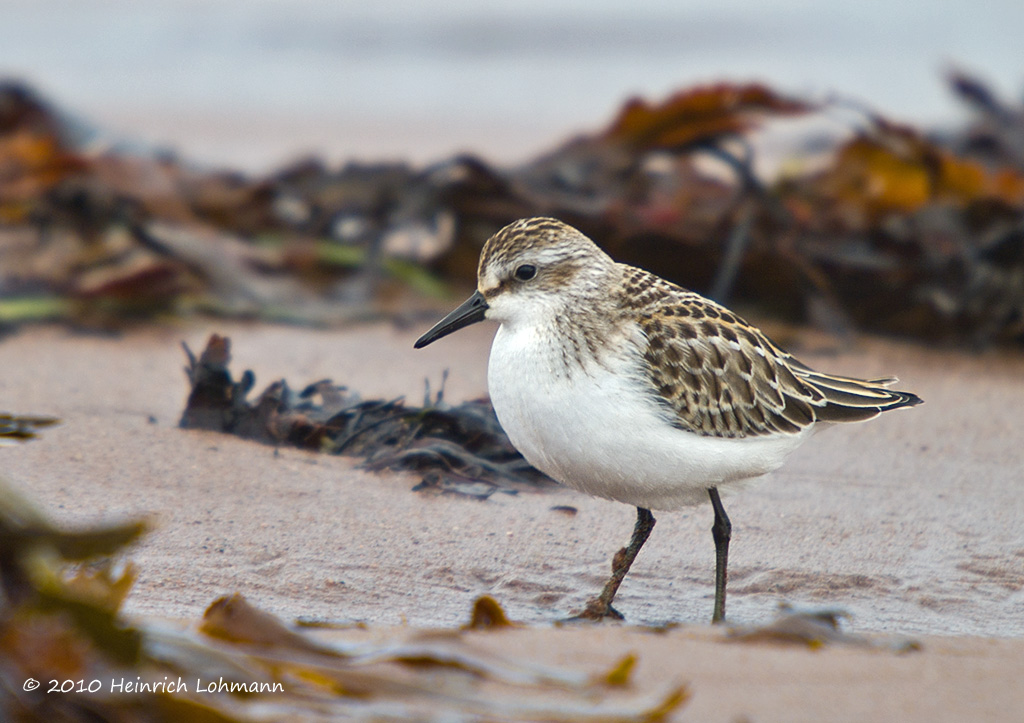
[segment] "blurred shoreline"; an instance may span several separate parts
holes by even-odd
[[[1015,29],[1024,26],[1024,4],[945,2],[940,9],[924,0],[895,4],[873,0],[852,6],[783,2],[765,6],[750,0],[734,0],[717,4],[641,2],[625,10],[609,0],[552,4],[534,0],[489,6],[458,0],[439,6],[406,0],[379,7],[324,0],[197,3],[179,0],[85,2],[12,0],[3,4],[0,26],[0,76],[21,79],[109,133],[172,150],[193,162],[259,173],[312,153],[329,161],[401,159],[426,164],[467,150],[505,164],[523,161],[569,135],[594,129],[629,97],[659,98],[679,87],[715,82],[763,82],[783,92],[816,101],[834,95],[870,106],[893,119],[929,128],[957,124],[963,115],[943,83],[943,73],[955,64],[981,77],[1004,96],[1018,98],[1024,79]]]

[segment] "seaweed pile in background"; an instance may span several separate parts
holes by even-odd
[[[355,626],[350,630],[297,630],[234,594],[212,602],[196,632],[169,624],[127,619],[120,610],[137,574],[130,563],[118,565],[112,559],[146,530],[140,522],[71,531],[51,524],[28,502],[0,479],[0,720],[37,723],[205,721],[211,723],[294,720],[419,721],[659,721],[685,705],[691,693],[680,683],[637,695],[631,675],[636,656],[609,657],[606,669],[588,672],[495,654],[472,644],[471,636],[503,634],[500,629],[425,633],[407,629],[374,631]],[[476,628],[486,625],[475,613]]]
[[[507,438],[488,400],[475,400],[452,406],[443,401],[443,387],[433,398],[427,389],[423,407],[408,405],[402,400],[363,400],[359,395],[323,379],[295,393],[284,380],[271,383],[253,402],[247,399],[255,384],[254,375],[248,369],[236,383],[230,374],[230,339],[213,334],[198,359],[185,345],[189,365],[185,370],[192,387],[180,423],[180,427],[224,432],[270,444],[285,444],[313,451],[364,458],[363,467],[372,470],[392,469],[413,470],[422,476],[415,490],[434,490],[485,499],[497,491],[514,494],[523,485],[533,486],[553,484],[550,479],[528,464]]]
[[[856,327],[938,341],[975,344],[1024,342],[1024,108],[1004,103],[978,79],[954,72],[949,86],[973,113],[970,124],[960,133],[928,134],[849,103],[805,101],[759,85],[724,84],[686,89],[656,103],[631,100],[603,130],[581,136],[517,168],[498,168],[476,157],[458,156],[421,169],[401,164],[326,166],[313,159],[260,178],[199,170],[168,157],[93,148],[80,129],[21,85],[0,84],[0,322],[52,317],[92,324],[192,311],[323,324],[407,312],[445,289],[442,281],[473,282],[479,248],[490,234],[517,217],[551,214],[577,226],[615,256],[726,302],[759,305],[763,312],[840,328]],[[779,144],[781,128],[796,136]]]

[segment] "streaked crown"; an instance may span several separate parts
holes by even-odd
[[[482,251],[478,268],[478,288],[490,304],[497,296],[509,292],[560,292],[572,287],[579,295],[598,285],[599,280],[614,266],[613,260],[578,230],[553,218],[537,217],[517,221],[503,228],[488,240]]]

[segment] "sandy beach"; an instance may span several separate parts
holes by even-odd
[[[198,354],[211,334],[231,338],[234,379],[250,368],[257,378],[253,395],[285,378],[293,389],[328,378],[367,397],[418,401],[447,375],[445,399],[454,403],[487,395],[486,362],[494,325],[476,324],[421,351],[412,342],[444,311],[400,310],[402,321],[327,330],[198,318],[150,319],[115,334],[76,331],[59,325],[0,327],[0,412],[58,417],[36,440],[0,447],[0,477],[68,529],[145,518],[153,529],[125,553],[137,579],[120,610],[142,633],[140,651],[102,666],[59,636],[77,599],[43,620],[7,615],[0,655],[0,715],[24,720],[111,720],[90,696],[66,697],[30,687],[35,677],[257,671],[293,684],[286,697],[109,696],[119,720],[520,720],[514,705],[564,704],[561,714],[529,719],[586,721],[1016,723],[1024,719],[1024,358],[1019,349],[939,349],[871,335],[842,340],[749,316],[803,361],[821,370],[865,378],[896,376],[926,404],[871,421],[822,431],[780,470],[724,501],[733,524],[727,624],[712,626],[714,551],[709,505],[662,514],[616,598],[624,623],[562,625],[606,580],[612,555],[629,540],[634,509],[564,489],[521,486],[480,499],[416,487],[413,473],[370,472],[356,460],[178,427],[189,389],[182,341]],[[342,229],[370,218],[373,238],[422,230],[435,237],[450,212],[467,229],[482,228],[530,201],[534,212],[623,225],[604,239],[660,238],[678,213],[695,224],[671,253],[688,254],[732,224],[756,242],[759,217],[717,207],[679,152],[731,144],[749,122],[735,89],[750,81],[824,111],[821,118],[768,114],[770,128],[747,132],[771,221],[760,236],[783,263],[744,269],[745,278],[787,285],[791,267],[823,272],[820,253],[838,240],[835,308],[878,318],[867,303],[932,304],[920,325],[909,309],[910,333],[1020,339],[1020,4],[217,3],[36,0],[4,7],[0,64],[11,80],[37,91],[60,134],[15,112],[2,164],[0,223],[39,224],[38,257],[20,255],[0,276],[6,299],[39,290],[93,303],[102,316],[140,291],[168,307],[277,314],[286,289],[351,273],[344,253],[325,261],[326,242],[363,243]],[[700,134],[645,138],[624,175],[610,129],[628,98],[658,105],[680,90],[725,81],[729,123],[682,113]],[[885,153],[824,194],[780,193],[773,176],[783,160],[794,177],[820,173],[808,158],[855,132],[878,132]],[[272,648],[263,669],[257,637],[217,637],[199,622],[236,592],[294,647]],[[373,667],[339,652],[345,646],[445,646],[494,665],[514,680],[415,655]],[[785,607],[837,612],[843,633],[821,645],[763,634]],[[148,227],[141,262],[120,245],[136,204],[163,222],[165,194],[192,245],[168,246]],[[515,624],[503,629],[463,630],[481,596],[492,596]],[[62,247],[43,233],[45,221],[81,232],[62,272],[43,269]],[[359,179],[360,163],[394,162],[411,192]],[[152,281],[170,260],[186,304],[172,306]],[[614,153],[546,155],[580,134]],[[30,569],[42,556],[29,528],[29,544],[0,562]],[[572,685],[525,684],[514,675],[558,670]],[[110,297],[81,282],[80,273],[111,270]],[[980,162],[1018,169],[985,191]],[[231,169],[201,193],[187,190],[209,169]],[[47,560],[17,581],[43,590]],[[224,251],[206,252],[206,230],[226,234]],[[7,568],[0,604],[18,611]],[[784,234],[768,200],[794,214]],[[621,682],[608,675],[635,655],[635,668]],[[296,245],[273,251],[273,238],[297,234]],[[747,297],[775,309],[777,301],[756,292]]]
[[[156,528],[130,555],[140,574],[126,607],[128,614],[195,621],[214,598],[233,591],[282,618],[450,629],[465,622],[473,599],[488,593],[527,628],[481,637],[481,642],[542,661],[609,661],[631,649],[640,656],[637,680],[656,687],[670,680],[689,680],[695,695],[679,720],[1017,720],[1024,703],[1018,682],[1024,670],[1024,507],[1019,500],[1024,358],[999,352],[968,354],[868,338],[841,352],[816,335],[794,332],[783,342],[817,368],[868,377],[895,374],[927,404],[864,424],[825,431],[796,453],[782,470],[725,502],[733,522],[729,614],[731,625],[759,626],[774,619],[779,604],[844,610],[846,631],[881,641],[877,649],[832,645],[823,649],[723,642],[724,630],[709,627],[714,559],[708,507],[663,514],[617,598],[627,624],[560,630],[549,625],[579,607],[602,583],[611,554],[629,538],[634,510],[563,489],[494,495],[486,501],[410,490],[420,480],[411,474],[376,474],[359,469],[357,460],[270,447],[212,432],[182,431],[176,426],[187,395],[181,340],[199,351],[212,330],[232,338],[234,374],[253,369],[259,390],[282,377],[295,387],[327,377],[371,397],[422,399],[424,378],[438,385],[444,369],[451,369],[445,397],[453,402],[483,395],[490,326],[471,328],[421,352],[411,349],[419,330],[382,324],[339,331],[320,331],[252,324],[202,322],[99,337],[50,327],[28,328],[0,340],[0,400],[9,412],[58,415],[63,421],[30,444],[2,449],[3,475],[61,522],[73,525],[148,516]],[[898,653],[887,643],[910,638],[922,643],[920,652]],[[644,626],[679,625],[659,635]]]

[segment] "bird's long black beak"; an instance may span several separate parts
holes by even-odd
[[[469,325],[483,320],[488,306],[482,294],[478,291],[436,324],[415,342],[414,348],[419,349],[457,330]]]

